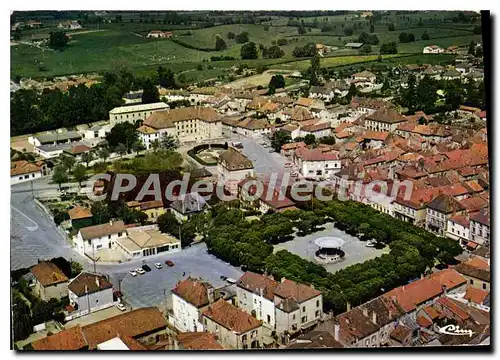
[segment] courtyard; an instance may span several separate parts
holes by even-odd
[[[275,252],[284,249],[305,259],[315,262],[315,252],[319,249],[314,240],[323,237],[338,237],[345,241],[341,249],[345,252],[345,257],[341,260],[335,263],[325,264],[321,264],[328,271],[333,273],[346,267],[369,260],[389,252],[388,248],[379,250],[372,247],[367,247],[365,242],[360,240],[356,237],[351,236],[340,230],[335,228],[332,223],[326,223],[323,230],[301,237],[297,236],[293,240],[273,246]]]

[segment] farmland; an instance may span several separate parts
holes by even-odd
[[[398,42],[401,31],[414,33],[416,41],[411,43],[398,43],[398,54],[421,54],[423,46],[434,44],[444,47],[453,45],[466,46],[472,41],[481,43],[481,36],[472,34],[473,24],[449,22],[450,12],[422,12],[385,15],[375,23],[374,31],[381,43],[372,46],[372,54],[360,57],[357,50],[344,48],[344,43],[355,41],[361,32],[370,32],[370,21],[353,14],[318,17],[291,18],[282,16],[268,16],[264,22],[252,24],[207,24],[206,16],[191,14],[195,20],[178,23],[168,23],[161,13],[153,12],[146,14],[122,14],[119,22],[96,23],[89,20],[81,31],[67,32],[71,37],[69,44],[63,51],[54,51],[45,46],[37,46],[28,44],[32,36],[47,34],[55,29],[59,20],[47,20],[43,29],[30,29],[23,32],[21,43],[11,46],[11,76],[32,77],[36,78],[94,72],[102,73],[124,65],[136,74],[147,76],[153,73],[158,65],[166,66],[178,74],[182,71],[187,82],[205,81],[228,74],[225,70],[234,65],[245,64],[251,67],[265,66],[279,69],[302,70],[308,67],[308,60],[293,58],[292,53],[295,47],[313,43],[331,46],[333,50],[322,61],[322,66],[333,67],[372,61],[377,57],[381,44],[393,41]],[[281,47],[285,55],[279,59],[262,59],[259,50],[259,60],[241,60],[240,52],[242,45],[227,36],[230,32],[237,34],[247,31],[250,41],[265,47],[273,46],[282,38],[288,42]],[[162,39],[149,39],[144,36],[151,30],[168,30],[174,32],[174,41]],[[227,50],[213,51],[218,34],[227,43]],[[210,62],[211,56],[232,56],[235,60]],[[306,32],[299,35],[298,26],[303,21],[306,26]],[[352,36],[345,36],[345,28],[353,28]],[[429,34],[430,40],[420,40],[424,31]],[[212,21],[224,20],[224,15],[217,14]],[[395,31],[388,31],[388,24],[394,24]],[[329,31],[324,31],[325,23],[329,25]]]

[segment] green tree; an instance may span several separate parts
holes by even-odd
[[[424,40],[429,40],[430,38],[430,37],[427,31],[426,31],[422,34],[421,39]]]
[[[236,38],[236,34],[232,32],[228,32],[227,34],[227,38],[230,39],[234,39]]]
[[[236,36],[236,42],[242,44],[249,42],[249,33],[244,31],[237,35]]]
[[[52,181],[57,184],[58,184],[59,188],[60,191],[61,189],[61,184],[68,182],[67,169],[63,166],[59,165],[54,168],[54,171],[52,177]]]
[[[50,32],[48,46],[53,49],[56,50],[61,50],[65,48],[66,47],[69,40],[68,36],[63,32],[57,31],[55,32]]]
[[[174,74],[171,69],[165,69],[164,67],[160,66],[157,69],[158,79],[159,85],[164,88],[169,89],[174,89],[178,86],[176,86],[175,78]]]
[[[314,145],[316,142],[316,138],[314,134],[307,134],[304,138],[304,143],[306,143],[308,145]]]
[[[221,36],[217,35],[216,37],[215,50],[217,51],[221,51],[226,49],[227,47],[227,45]]]
[[[281,146],[291,141],[291,137],[290,134],[284,131],[280,130],[277,130],[273,135],[271,140],[271,144],[273,148],[276,152],[280,152],[281,150]]]
[[[381,45],[380,50],[380,54],[396,54],[397,52],[397,46],[396,42],[391,42],[389,43],[385,43]]]
[[[107,160],[110,154],[109,151],[105,148],[103,148],[99,150],[98,154],[99,158],[105,161]]]
[[[121,158],[125,155],[127,154],[127,147],[122,142],[115,147],[115,152],[119,154]]]
[[[71,171],[76,162],[76,159],[72,156],[71,156],[67,155],[69,156],[64,156],[62,159],[62,164],[67,171]]]
[[[251,42],[244,44],[241,48],[241,58],[244,59],[257,59],[258,57],[258,51],[255,43]]]
[[[269,83],[269,87],[273,86],[275,89],[280,88],[284,88],[285,86],[285,80],[283,76],[284,75],[278,74],[274,75],[273,75]]]
[[[125,144],[127,152],[134,142],[138,141],[138,136],[135,125],[128,122],[123,122],[115,125],[106,136],[106,138],[108,145],[111,149],[115,149],[119,144]]]
[[[79,184],[81,187],[81,183],[86,177],[86,168],[85,166],[81,164],[77,164],[74,168],[72,172],[73,177]]]
[[[81,161],[85,163],[87,168],[88,168],[89,164],[94,158],[94,154],[91,152],[86,152],[81,155]]]
[[[158,229],[163,233],[167,233],[175,237],[178,237],[180,225],[173,214],[169,211],[161,215],[157,218]]]
[[[159,102],[159,92],[157,88],[149,78],[145,82],[143,87],[142,102],[144,104],[154,103]]]
[[[304,26],[299,26],[297,29],[299,35],[305,34],[306,32],[306,30]]]
[[[374,31],[375,29],[373,24],[371,24],[370,27],[370,33],[374,33]]]
[[[391,31],[395,31],[395,27],[393,23],[389,23],[391,24],[388,24],[388,31],[393,32]]]
[[[178,149],[180,145],[179,140],[175,136],[165,133],[162,136],[160,143],[160,147],[163,149],[168,150],[176,150]]]
[[[359,53],[362,54],[370,54],[372,51],[371,45],[367,44],[365,44],[359,49]]]
[[[284,56],[284,51],[278,46],[275,45],[268,48],[264,48],[262,51],[263,58],[267,58],[274,59],[280,58]]]
[[[475,50],[476,46],[474,42],[475,41],[471,41],[468,48],[468,53],[469,55],[473,55],[475,54]]]
[[[130,150],[135,152],[137,156],[140,153],[138,152],[144,149],[144,147],[139,139],[138,141],[134,141],[130,147]]]
[[[319,143],[329,145],[334,145],[335,143],[335,137],[331,136],[326,136],[319,139]]]
[[[70,261],[71,270],[71,274],[70,277],[73,278],[74,278],[83,271],[83,266],[78,262],[74,261]]]

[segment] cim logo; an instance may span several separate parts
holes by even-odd
[[[443,334],[454,335],[469,335],[469,337],[471,337],[476,333],[469,329],[465,330],[466,329],[462,329],[457,325],[447,325],[439,329],[439,332]]]

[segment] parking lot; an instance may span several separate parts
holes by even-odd
[[[165,310],[165,301],[167,301],[167,307],[171,309],[171,295],[170,290],[174,288],[177,282],[189,276],[204,279],[217,288],[227,283],[221,279],[221,275],[236,279],[240,278],[243,273],[240,269],[222,261],[207,252],[206,245],[202,243],[175,253],[153,257],[145,261],[152,270],[143,275],[131,276],[128,271],[141,266],[141,262],[122,264],[110,268],[110,279],[116,289],[119,289],[121,279],[121,290],[124,296],[123,300],[127,306],[134,308],[153,306],[158,306],[161,310]],[[167,259],[174,262],[173,268],[164,264]],[[158,269],[154,267],[154,262],[160,262],[164,268]]]

